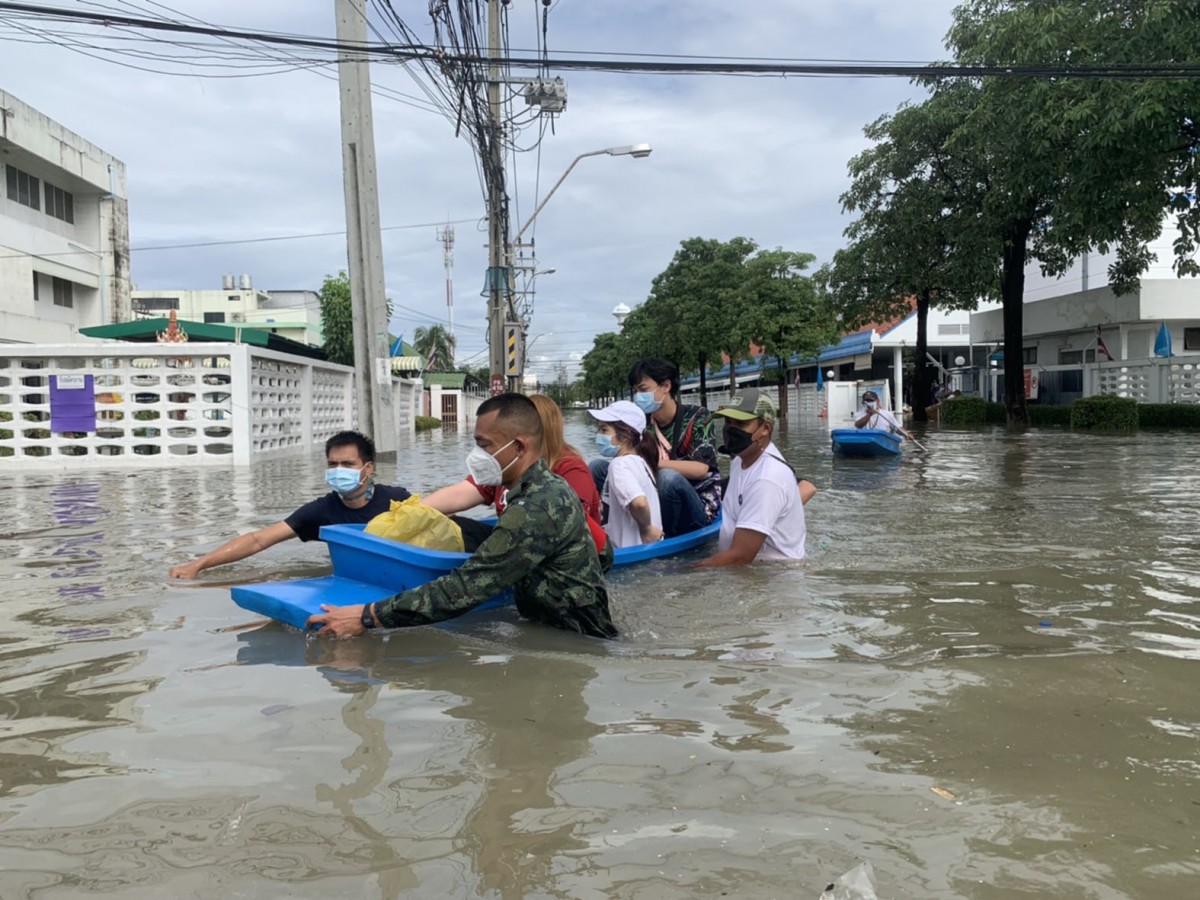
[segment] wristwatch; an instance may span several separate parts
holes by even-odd
[[[364,629],[370,630],[376,627],[376,621],[373,612],[373,603],[368,603],[363,606],[361,618],[361,623]]]

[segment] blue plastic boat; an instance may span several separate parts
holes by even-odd
[[[896,456],[901,453],[901,437],[883,429],[832,429],[831,434],[832,449],[835,455],[850,457],[887,457]]]
[[[240,607],[302,629],[310,616],[321,612],[320,605],[354,605],[379,601],[437,578],[456,568],[469,558],[470,554],[429,550],[367,534],[364,525],[334,525],[321,528],[320,535],[328,547],[333,568],[333,575],[317,578],[234,586],[231,591],[234,602]],[[694,532],[654,543],[615,549],[614,568],[677,555],[708,543],[717,537],[720,527],[720,516],[713,523]],[[486,608],[513,602],[510,591],[480,606]]]

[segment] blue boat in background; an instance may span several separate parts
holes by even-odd
[[[845,428],[831,430],[832,449],[835,455],[846,457],[894,457],[900,455],[902,438],[890,431],[879,429],[866,429]]]
[[[316,578],[235,586],[231,590],[233,600],[239,607],[264,615],[303,630],[310,616],[321,612],[321,605],[354,605],[376,602],[435,579],[455,569],[469,558],[471,554],[430,550],[368,534],[364,525],[335,525],[320,528],[320,537],[327,544],[333,566],[333,575]],[[719,516],[714,522],[697,531],[653,543],[615,549],[613,568],[674,556],[704,545],[718,537],[721,521]],[[514,602],[510,591],[477,607],[488,608]]]

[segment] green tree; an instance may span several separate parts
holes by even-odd
[[[319,300],[324,341],[323,349],[329,361],[348,366],[355,365],[350,281],[344,269],[336,277],[327,275],[319,292]]]
[[[605,332],[595,336],[592,349],[582,357],[583,382],[588,396],[595,401],[605,401],[628,395],[628,372],[637,358],[633,344],[624,333]]]
[[[837,325],[833,312],[805,271],[816,258],[810,254],[777,249],[761,251],[745,262],[740,290],[740,307],[747,311],[747,331],[751,340],[761,347],[763,364],[770,357],[776,358],[779,372],[779,410],[782,415],[787,416],[787,361],[794,352],[813,357],[836,337]]]
[[[430,326],[417,326],[413,333],[413,347],[424,360],[428,360],[431,353],[436,353],[430,372],[454,372],[455,337],[442,325],[435,324]]]
[[[906,106],[864,128],[864,133],[875,145],[852,159],[848,167],[853,184],[841,197],[843,209],[859,216],[844,232],[850,242],[820,274],[820,281],[848,327],[856,328],[908,314],[916,303],[917,325],[913,398],[928,397],[931,385],[927,359],[928,313],[933,306],[948,309],[974,309],[980,296],[995,295],[1000,242],[959,226],[960,218],[978,214],[982,195],[971,187],[982,177],[969,158],[949,153],[947,144],[971,107],[975,88],[965,83],[946,84],[937,96],[918,106]],[[924,403],[913,402],[914,417],[920,422],[926,419]]]
[[[1160,235],[1165,212],[1172,209],[1177,223],[1176,270],[1195,275],[1194,254],[1200,229],[1200,208],[1186,196],[1196,191],[1197,111],[1200,95],[1195,79],[1160,77],[987,77],[972,84],[971,100],[945,146],[950,154],[967,160],[982,174],[969,188],[974,196],[953,217],[965,243],[975,246],[999,245],[999,290],[1003,304],[1006,408],[1009,424],[1028,423],[1023,388],[1023,299],[1026,262],[1037,261],[1045,275],[1063,274],[1073,259],[1092,248],[1117,254],[1109,274],[1116,291],[1130,290],[1151,260],[1146,245]],[[958,64],[1035,68],[1039,66],[1102,66],[1133,71],[1148,65],[1176,66],[1195,59],[1200,40],[1200,16],[1194,6],[1171,0],[1074,0],[1070,3],[1043,3],[1026,0],[967,0],[956,9],[947,44]],[[947,81],[930,80],[935,102],[951,89]]]

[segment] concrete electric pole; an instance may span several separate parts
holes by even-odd
[[[394,452],[399,444],[392,400],[392,382],[388,334],[387,307],[384,282],[368,54],[347,48],[367,44],[367,23],[364,0],[335,0],[336,34],[339,46],[338,71],[341,110],[347,241],[355,355],[358,428],[373,439],[379,452]]]
[[[510,349],[511,328],[506,326],[510,289],[508,265],[508,217],[503,140],[503,109],[501,99],[501,74],[499,60],[501,49],[500,0],[488,0],[488,54],[489,60],[487,90],[490,131],[488,158],[484,161],[488,196],[487,207],[489,229],[487,278],[490,392],[494,396],[506,390],[506,375],[513,376],[511,363],[515,360],[515,347]]]

